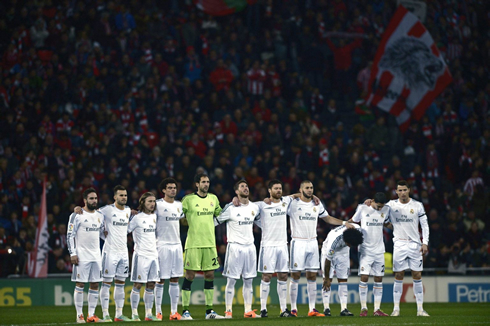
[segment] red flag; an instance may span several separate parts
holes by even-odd
[[[243,10],[248,5],[254,4],[258,0],[193,0],[197,7],[206,13],[215,16],[220,16],[229,15]]]
[[[409,126],[411,118],[418,120],[424,115],[426,110],[434,100],[451,82],[452,78],[447,66],[429,32],[416,16],[402,6],[398,7],[382,38],[374,60],[366,103],[375,106],[395,116],[401,130],[405,131]]]
[[[28,268],[28,273],[30,277],[37,278],[46,278],[48,269],[48,253],[50,248],[48,244],[49,236],[47,225],[46,188],[46,179],[43,182],[43,191],[41,199],[41,205],[39,215],[37,232],[36,233],[35,244],[33,250],[29,255]]]

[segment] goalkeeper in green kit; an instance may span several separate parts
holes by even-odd
[[[182,299],[183,311],[181,320],[192,320],[189,310],[191,290],[191,286],[195,277],[196,271],[204,271],[204,287],[206,310],[206,319],[224,319],[224,317],[219,315],[213,310],[214,284],[214,271],[219,268],[218,256],[216,248],[214,218],[219,215],[222,209],[219,204],[218,198],[213,194],[208,193],[210,182],[209,177],[203,173],[199,173],[194,178],[197,191],[184,197],[182,201],[183,211],[186,217],[189,227],[185,246],[184,259],[185,277],[182,286]]]

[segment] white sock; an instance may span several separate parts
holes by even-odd
[[[145,310],[146,311],[145,314],[147,316],[152,316],[152,311],[154,300],[154,289],[151,289],[145,288],[144,296]]]
[[[277,280],[277,290],[280,306],[281,312],[283,312],[287,307],[287,282],[285,281],[281,281]]]
[[[76,285],[74,292],[74,303],[76,308],[77,314],[77,316],[80,316],[82,313],[83,315],[83,292],[84,288],[78,287]]]
[[[249,278],[247,279],[243,279],[243,290],[244,306],[245,312],[248,312],[252,310],[253,292],[253,288],[252,284],[253,278]]]
[[[99,293],[103,317],[109,316],[109,307],[110,289],[111,285],[103,282]]]
[[[331,290],[325,291],[326,290],[322,290],[322,296],[324,308],[324,310],[326,309],[330,309],[329,302],[330,304],[330,298]]]
[[[269,296],[270,288],[270,282],[266,282],[263,280],[262,279],[260,286],[260,294],[261,310],[267,310],[267,301]]]
[[[125,293],[124,289],[125,285],[116,283],[115,286],[113,297],[115,302],[116,310],[115,317],[119,317],[123,314],[123,310],[125,299]]]
[[[423,302],[424,296],[422,280],[421,279],[419,280],[413,280],[413,289],[416,299],[417,305],[417,309],[418,311],[422,311],[423,309]]]
[[[307,289],[309,304],[309,311],[311,311],[316,308],[315,307],[317,291],[317,285],[316,281],[312,281],[308,280],[307,283]]]
[[[177,313],[177,309],[180,296],[180,290],[179,283],[177,282],[170,282],[168,292],[170,297],[171,307],[171,314]]]
[[[400,310],[400,302],[403,290],[403,281],[401,280],[396,280],[395,278],[394,283],[393,290],[394,310]]]
[[[298,287],[298,280],[291,279],[290,282],[290,294],[291,310],[297,310],[297,305]]]
[[[130,298],[131,302],[131,304],[132,314],[138,316],[138,307],[140,300],[140,291],[137,289],[133,287]]]
[[[234,299],[235,289],[236,279],[228,278],[227,277],[227,282],[225,292],[225,299],[226,311],[232,311],[233,297]]]
[[[383,290],[383,286],[382,282],[375,282],[373,287],[374,301],[374,311],[376,311],[380,309],[380,305],[382,300]]]
[[[359,295],[360,297],[361,309],[367,309],[367,300],[368,284],[365,282],[360,281],[359,284]]]
[[[341,311],[344,311],[342,310],[347,309],[347,301],[348,295],[347,284],[345,283],[339,283],[338,288],[338,293],[341,305]]]
[[[88,317],[90,317],[94,315],[96,307],[98,302],[99,294],[97,290],[95,290],[89,289],[88,294]]]
[[[164,284],[162,284],[156,283],[155,290],[155,300],[156,314],[161,313],[162,313],[162,303],[164,287]]]

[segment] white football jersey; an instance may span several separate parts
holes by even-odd
[[[391,208],[390,220],[393,225],[394,241],[398,240],[413,241],[421,244],[419,229],[419,224],[421,220],[424,220],[424,224],[427,224],[427,217],[422,203],[411,198],[409,202],[405,204],[401,203],[398,199],[394,200],[391,200],[387,203]],[[427,235],[423,240],[423,244],[428,244],[429,239],[429,231],[427,227]]]
[[[181,244],[180,233],[180,219],[184,218],[185,216],[182,209],[182,203],[179,201],[174,201],[173,203],[169,203],[162,199],[158,199],[156,202],[156,210],[155,212],[157,216],[156,230],[157,246],[161,247],[166,244]]]
[[[127,237],[129,220],[131,215],[131,209],[127,206],[122,210],[118,209],[114,204],[101,207],[99,211],[103,214],[104,218],[103,228],[107,233],[103,249],[104,252],[120,252],[125,253],[128,251],[127,244]]]
[[[134,243],[134,252],[139,255],[148,257],[149,258],[157,258],[158,256],[156,245],[156,237],[155,233],[156,229],[156,213],[148,214],[140,212],[131,219],[129,223],[128,232],[132,232]]]
[[[249,204],[236,207],[231,203],[225,206],[218,217],[216,219],[219,224],[227,222],[227,237],[228,243],[249,244],[254,244],[253,227],[254,222],[260,218],[259,207],[255,203],[249,202]]]
[[[260,210],[260,226],[262,230],[261,247],[272,246],[281,246],[287,244],[287,213],[289,205],[292,201],[292,197],[287,196],[282,198],[281,201],[277,203],[272,203],[268,205],[262,201],[256,203]]]
[[[383,254],[385,251],[385,247],[383,239],[383,228],[385,223],[389,222],[390,212],[390,207],[386,205],[379,211],[370,206],[362,204],[357,207],[357,209],[352,219],[353,221],[360,223],[363,234],[363,242],[359,247],[359,251],[364,254],[374,255]]]
[[[305,239],[313,239],[317,237],[317,222],[319,217],[326,217],[329,215],[321,202],[317,206],[313,201],[307,202],[302,201],[299,197],[295,199],[293,199],[288,209],[288,214],[290,218],[292,238]]]
[[[349,247],[345,243],[343,239],[343,232],[348,228],[342,225],[337,227],[329,232],[326,239],[324,241],[322,247],[322,256],[324,256],[331,261],[334,255],[349,255]],[[353,224],[356,229],[360,229],[359,225]]]
[[[68,249],[71,256],[78,256],[79,261],[101,261],[100,238],[101,227],[103,222],[103,215],[98,210],[91,213],[84,211],[82,215],[74,213],[71,214],[69,220],[67,234]]]

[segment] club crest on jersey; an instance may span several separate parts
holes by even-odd
[[[414,214],[414,210],[412,208],[410,211],[410,214]]]
[[[384,213],[381,213],[381,217],[384,218]]]
[[[105,273],[106,274],[108,274],[108,270],[106,268]]]
[[[138,279],[141,280],[141,275],[138,275]]]
[[[361,267],[361,271],[364,271],[364,267]]]
[[[129,218],[128,214],[126,212],[126,218]]]
[[[154,223],[156,223],[156,221],[157,220],[153,219]]]
[[[296,263],[294,263],[294,267],[298,267],[298,264]]]
[[[282,203],[282,206],[285,207],[287,205],[284,203]]]
[[[177,208],[177,212],[180,213],[180,208]]]
[[[264,270],[267,270],[267,266],[264,266]]]
[[[254,213],[254,211],[251,212],[252,216],[256,215]]]
[[[100,218],[98,218],[98,223],[100,223]]]
[[[80,274],[77,274],[77,277],[80,278]]]
[[[191,263],[187,262],[187,266],[190,266],[190,264]]]
[[[212,202],[211,201],[210,205],[212,208],[214,206]]]

